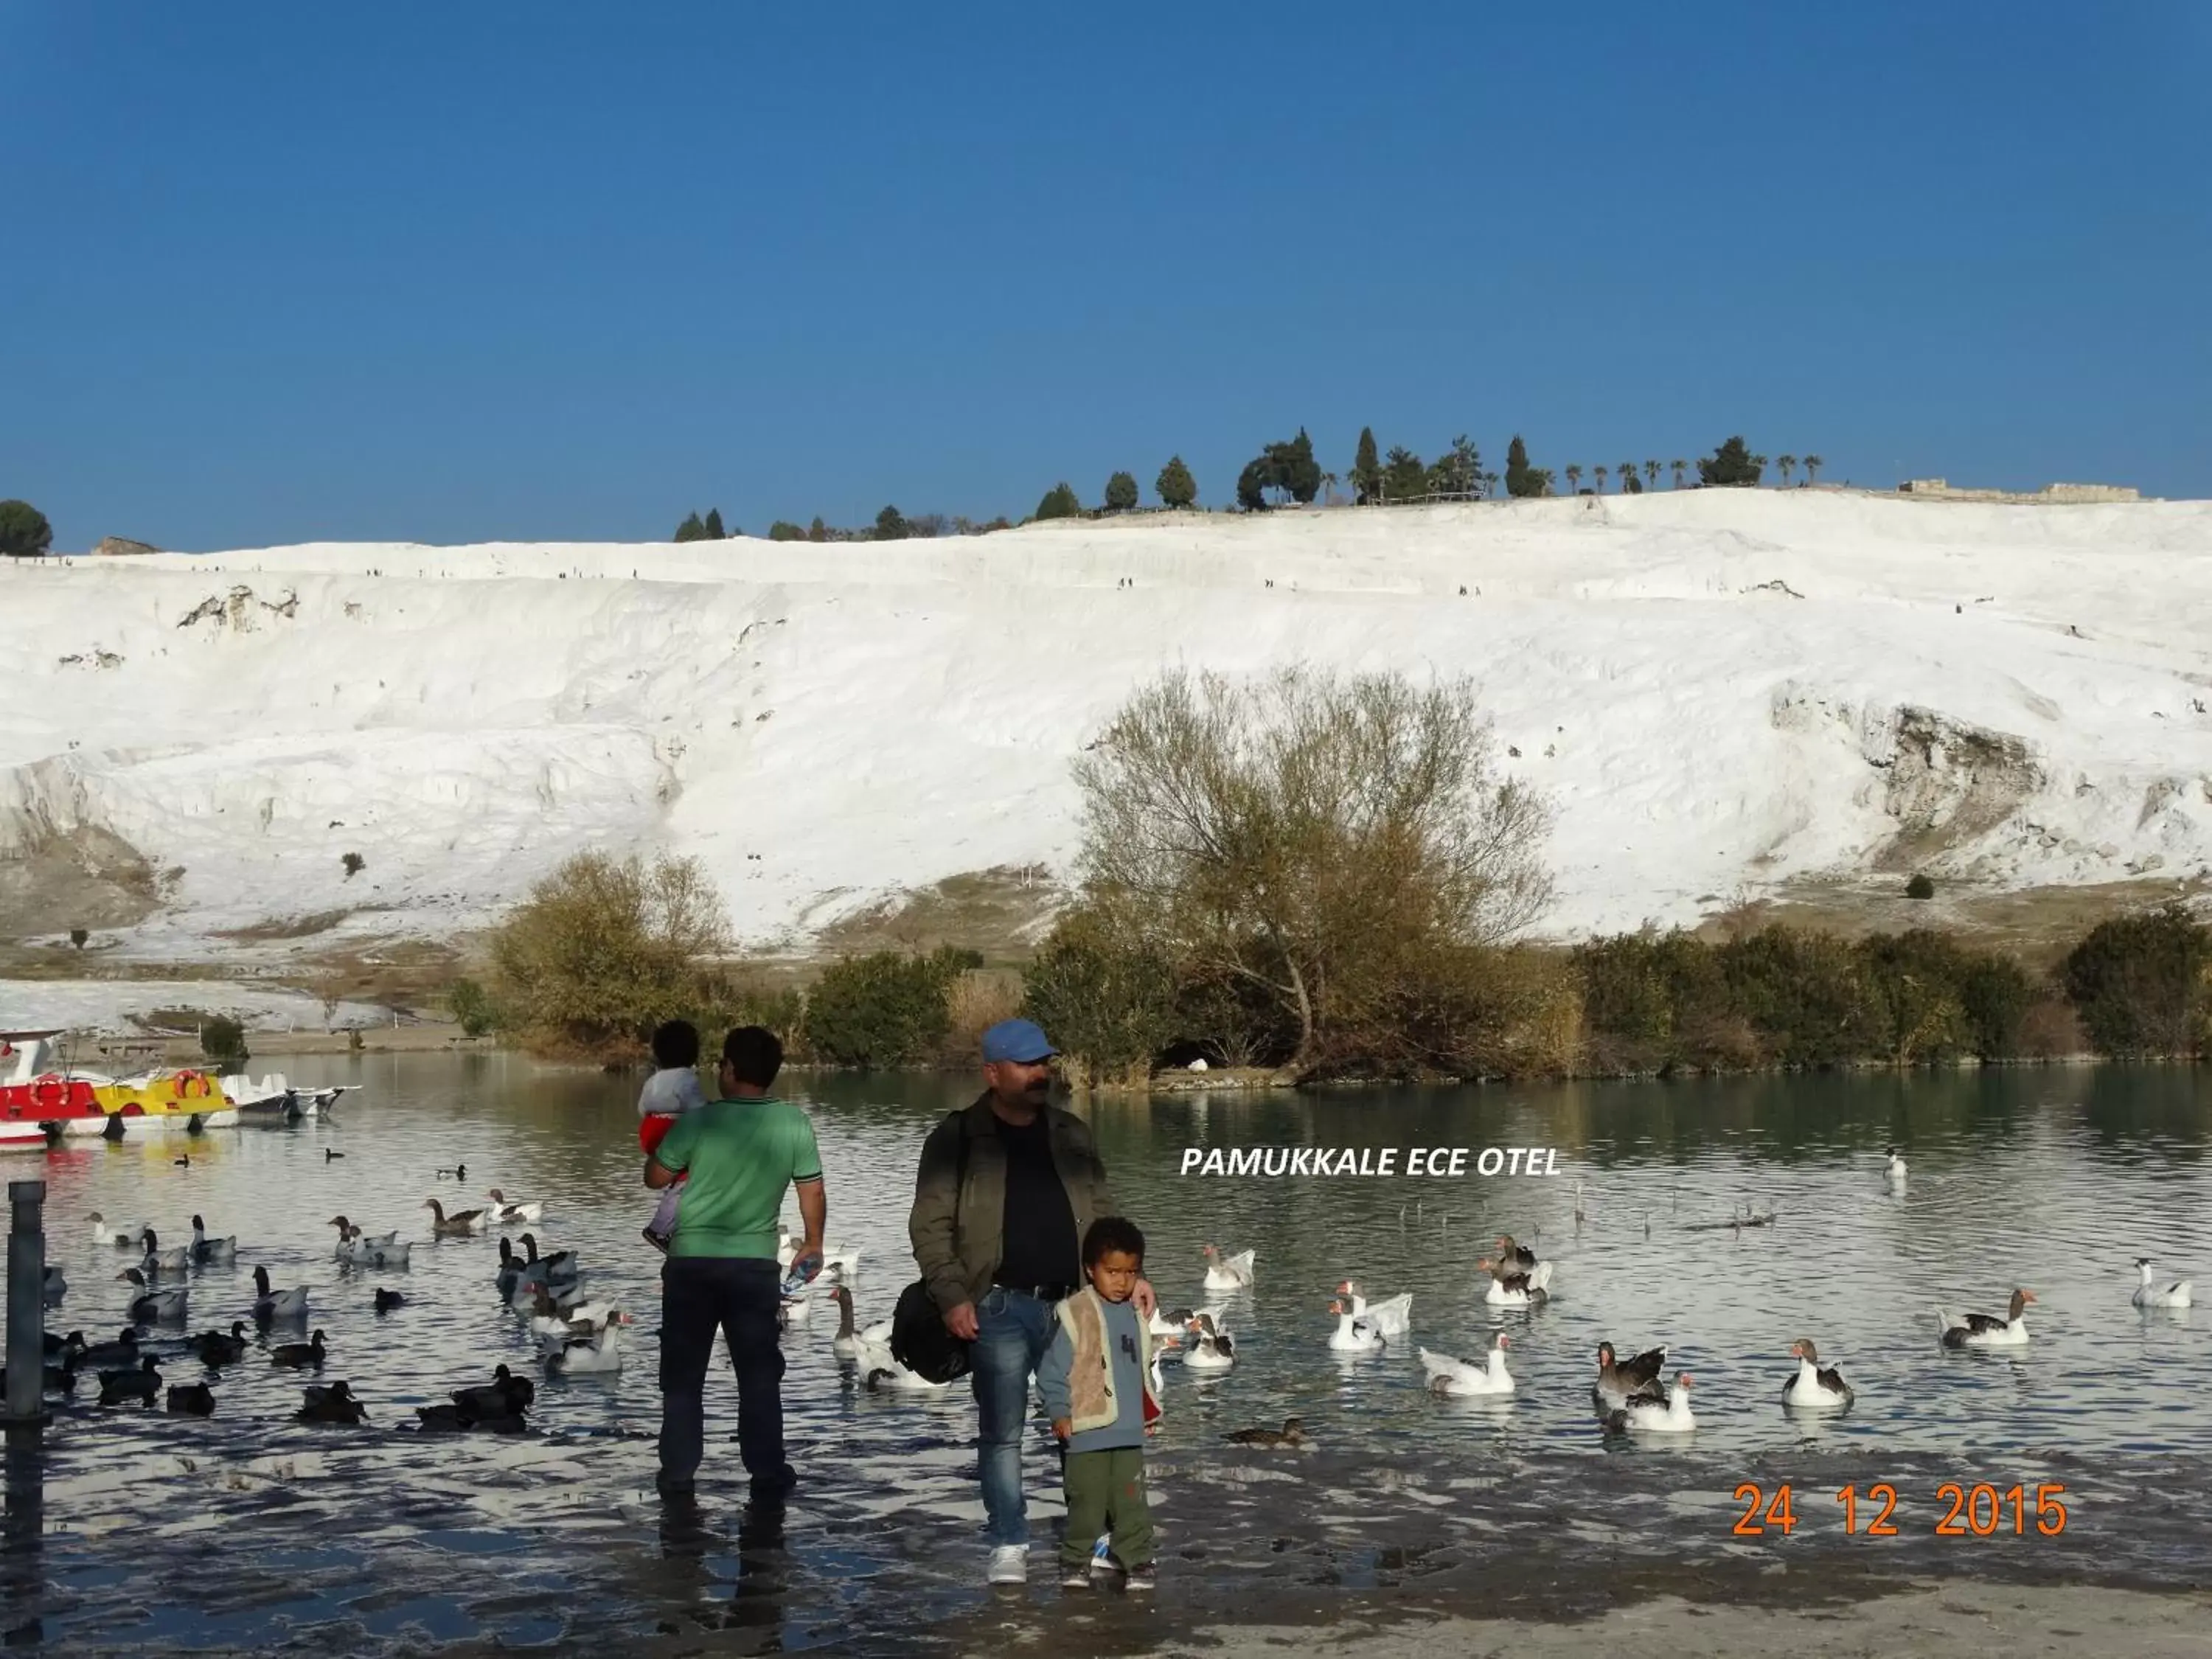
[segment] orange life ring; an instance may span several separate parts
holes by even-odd
[[[64,1080],[58,1075],[49,1073],[41,1076],[33,1082],[32,1088],[34,1107],[42,1111],[58,1111],[66,1104],[67,1091]]]
[[[178,1098],[189,1098],[204,1097],[210,1092],[209,1080],[205,1075],[191,1070],[179,1070],[174,1079]]]

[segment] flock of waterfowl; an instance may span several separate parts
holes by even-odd
[[[88,1217],[91,1248],[112,1249],[130,1261],[114,1278],[132,1286],[126,1326],[113,1341],[90,1343],[81,1330],[46,1334],[44,1392],[71,1397],[86,1372],[97,1377],[100,1407],[164,1402],[171,1413],[211,1415],[223,1375],[254,1357],[247,1322],[257,1327],[265,1363],[275,1367],[320,1373],[331,1355],[326,1332],[319,1328],[298,1340],[268,1340],[306,1328],[310,1317],[310,1286],[276,1288],[265,1265],[253,1266],[254,1297],[228,1328],[170,1335],[163,1328],[187,1324],[192,1299],[221,1293],[208,1271],[238,1265],[238,1239],[209,1236],[201,1215],[191,1217],[191,1243],[165,1249],[152,1227],[116,1230],[96,1211]],[[500,1297],[537,1342],[549,1376],[617,1371],[622,1363],[620,1333],[631,1316],[610,1304],[585,1302],[580,1269],[571,1250],[541,1256],[534,1233],[520,1234],[521,1252],[502,1234],[493,1280]],[[449,1403],[416,1408],[422,1431],[517,1431],[535,1397],[534,1384],[501,1364],[489,1383],[453,1390]],[[441,1199],[427,1199],[433,1240],[461,1239],[543,1219],[543,1203],[513,1203],[494,1188],[485,1206],[448,1212]],[[334,1259],[343,1266],[382,1271],[407,1269],[413,1244],[392,1231],[374,1236],[341,1213],[327,1224],[337,1231]],[[344,1379],[306,1386],[295,1421],[358,1425],[368,1419],[367,1407]],[[402,1291],[380,1285],[372,1291],[374,1313],[390,1315],[407,1304]],[[196,1361],[205,1371],[200,1380],[165,1385],[162,1366]],[[51,1309],[66,1297],[66,1279],[58,1267],[48,1267],[46,1300]]]

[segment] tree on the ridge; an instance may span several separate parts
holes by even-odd
[[[1647,459],[1643,465],[1648,483],[1655,487],[1662,465],[1657,459]]]
[[[1079,500],[1070,484],[1062,480],[1042,498],[1034,517],[1040,520],[1082,516],[1083,510]]]
[[[1599,494],[1603,494],[1608,474],[1608,468],[1603,464],[1597,464],[1592,471],[1596,489]]]
[[[1678,489],[1684,487],[1685,476],[1689,464],[1685,459],[1676,459],[1669,463],[1673,474],[1674,488]]]
[[[1787,487],[1790,481],[1790,475],[1798,464],[1796,456],[1784,453],[1777,459],[1777,465],[1781,474],[1784,485]]]
[[[1637,463],[1632,461],[1620,463],[1615,472],[1620,489],[1625,492],[1633,493],[1632,486],[1636,486]]]
[[[710,509],[703,523],[703,539],[726,539],[727,536],[718,507]]]
[[[1310,505],[1320,493],[1322,474],[1315,457],[1311,440],[1303,426],[1293,441],[1269,447],[1274,483],[1302,505]]]
[[[1509,496],[1518,499],[1539,496],[1544,493],[1543,485],[1529,465],[1525,443],[1517,434],[1510,441],[1504,476],[1505,489]]]
[[[1570,464],[1565,469],[1565,474],[1569,483],[1571,489],[1578,492],[1579,482],[1583,470],[1579,464]]]
[[[1193,506],[1198,499],[1198,490],[1194,477],[1181,457],[1176,454],[1164,466],[1156,480],[1155,489],[1164,506],[1175,509],[1185,509]]]
[[[1269,506],[1264,493],[1270,481],[1270,469],[1266,456],[1253,459],[1241,471],[1236,488],[1236,498],[1239,509],[1249,512],[1265,510]]]
[[[1815,454],[1809,454],[1802,459],[1808,483],[1817,481],[1818,471],[1824,463],[1822,458]]]
[[[811,543],[821,544],[829,541],[829,534],[823,520],[817,514],[812,520],[806,534],[806,539]]]
[[[707,528],[695,510],[688,515],[677,529],[673,539],[678,544],[697,541],[707,538]]]
[[[1376,440],[1370,428],[1363,428],[1358,441],[1354,463],[1349,476],[1358,504],[1367,504],[1376,500],[1381,482],[1382,471]]]
[[[874,539],[880,541],[907,539],[911,532],[908,523],[895,505],[886,505],[877,516],[874,527]]]
[[[45,514],[27,501],[20,500],[0,501],[0,555],[15,557],[41,557],[51,549],[52,527]]]
[[[1108,510],[1117,513],[1128,511],[1136,507],[1139,501],[1139,487],[1133,475],[1126,471],[1117,471],[1110,476],[1104,491],[1104,505]]]
[[[778,520],[773,522],[769,532],[769,539],[774,542],[796,542],[809,539],[806,530],[794,523]]]
[[[1701,483],[1709,486],[1754,486],[1759,482],[1764,458],[1752,457],[1741,436],[1732,436],[1718,447],[1714,455],[1699,459],[1697,465]]]
[[[1426,497],[1428,479],[1427,470],[1418,454],[1404,446],[1394,446],[1385,457],[1382,489],[1384,501],[1394,503],[1413,501]]]

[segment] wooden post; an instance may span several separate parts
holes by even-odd
[[[43,1419],[45,1243],[41,1219],[47,1184],[41,1180],[10,1182],[9,1190],[13,1218],[8,1247],[5,1419],[15,1425]]]

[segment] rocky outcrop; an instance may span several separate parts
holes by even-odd
[[[93,556],[115,556],[157,553],[161,550],[154,545],[129,538],[110,536],[103,538],[92,550]]]

